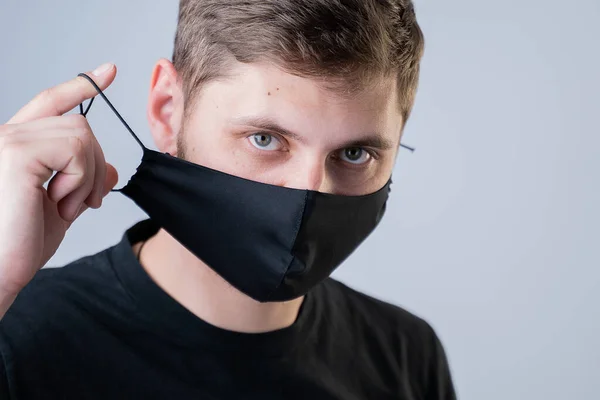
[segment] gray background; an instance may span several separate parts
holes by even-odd
[[[457,0],[416,0],[418,18],[426,34],[427,46],[416,109],[405,134],[405,143],[418,147],[416,153],[401,152],[388,213],[382,225],[334,276],[359,289],[408,308],[432,323],[446,347],[460,398],[477,400],[536,399],[600,399],[600,287],[599,256],[600,197],[599,72],[600,0],[530,0],[508,1]],[[151,69],[158,57],[170,57],[177,13],[177,1],[34,1],[0,0],[0,121],[5,121],[39,91],[107,61],[116,62],[120,71],[107,95],[148,145],[152,143],[144,116]],[[126,227],[145,216],[121,194],[111,194],[102,209],[86,213],[75,223],[51,264],[59,265],[116,243]],[[100,99],[88,116],[108,159],[119,169],[121,186],[134,171],[142,153]]]

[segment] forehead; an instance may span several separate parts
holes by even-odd
[[[402,119],[398,104],[396,81],[392,78],[383,78],[359,91],[344,93],[328,88],[328,82],[294,75],[270,64],[246,64],[238,63],[230,72],[227,78],[210,82],[203,89],[198,108],[201,113],[203,109],[212,108],[215,112],[212,117],[235,118],[247,116],[265,116],[276,119],[281,124],[305,134],[313,134],[327,133],[326,137],[336,140],[336,134],[345,136],[375,131],[385,135],[396,136],[395,142],[399,141],[399,135],[402,125]]]

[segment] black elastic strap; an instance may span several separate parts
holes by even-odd
[[[97,85],[89,76],[84,73],[79,73],[78,75],[88,80],[108,105],[110,108],[116,115],[132,136],[144,151],[147,150],[145,146],[120,114],[104,94],[103,92]],[[84,111],[82,102],[79,106],[80,110],[80,114],[86,117],[91,107],[95,97],[92,97],[88,105]],[[122,189],[111,189],[111,192],[120,192]]]
[[[85,117],[89,111],[94,100],[94,98],[92,98],[89,103],[85,111],[83,109],[83,103],[80,103],[79,108],[80,106],[80,114],[84,116]]]
[[[147,149],[138,137],[116,109],[93,80],[93,79],[84,73],[79,73],[78,75],[88,80],[93,86],[115,114],[130,133],[143,150]],[[85,118],[93,102],[94,98],[92,98],[84,113],[83,108],[83,103],[80,104],[80,112]]]
[[[400,146],[411,151],[412,152],[416,151],[414,150],[416,149],[405,145],[401,143],[400,142]]]

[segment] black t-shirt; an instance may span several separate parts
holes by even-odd
[[[157,286],[137,261],[131,245],[152,236],[158,229],[149,221],[142,221],[127,231],[120,243],[97,254],[80,259],[62,268],[43,269],[21,293],[0,323],[0,399],[357,399],[448,400],[456,398],[442,344],[428,323],[404,310],[359,293],[332,279],[328,279],[308,293],[295,323],[287,328],[263,334],[243,334],[220,329],[196,317]]]

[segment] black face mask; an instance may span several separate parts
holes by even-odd
[[[384,214],[391,181],[374,193],[362,196],[347,196],[327,194],[309,190],[293,189],[255,182],[201,166],[170,155],[157,152],[146,148],[93,81],[86,74],[80,74],[92,84],[143,149],[142,161],[126,186],[118,190],[131,199],[147,213],[149,217],[230,284],[250,297],[260,302],[289,300],[302,296],[332,273],[376,227]],[[84,112],[81,104],[81,113],[85,116],[91,105]]]

